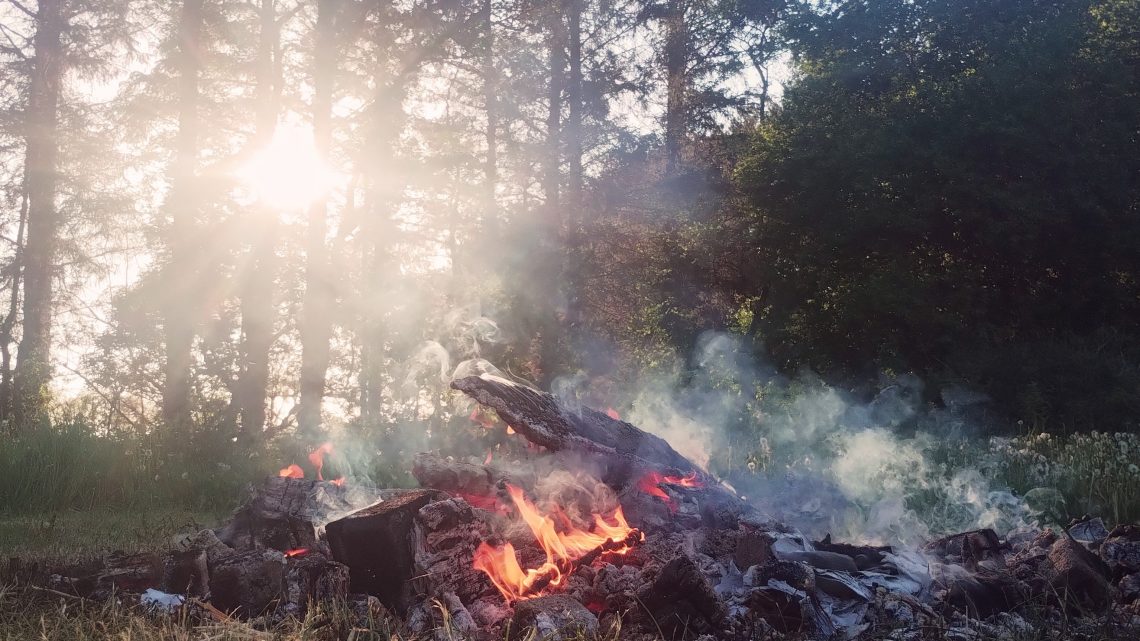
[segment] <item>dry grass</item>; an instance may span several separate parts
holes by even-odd
[[[259,625],[235,620],[217,620],[203,613],[193,614],[188,609],[172,615],[151,613],[138,604],[137,596],[98,602],[63,596],[30,588],[0,586],[0,641],[159,641],[329,641],[349,639],[356,641],[387,641],[403,637],[393,631],[387,621],[359,621],[346,610],[326,609],[313,612],[302,621],[290,619],[272,626]]]

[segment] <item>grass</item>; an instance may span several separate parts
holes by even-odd
[[[0,549],[3,553],[0,563],[5,562],[7,557],[42,560],[71,561],[98,556],[114,551],[134,552],[161,549],[169,546],[175,535],[214,526],[224,520],[226,513],[171,508],[167,509],[139,510],[98,509],[89,511],[58,511],[35,514],[0,514]]]
[[[161,641],[329,641],[349,639],[356,641],[388,641],[403,637],[395,633],[389,621],[370,618],[362,620],[346,608],[315,609],[301,621],[289,619],[275,625],[258,627],[245,622],[213,617],[187,608],[173,615],[150,613],[133,599],[113,599],[99,602],[63,597],[46,591],[10,586],[0,586],[0,641]]]

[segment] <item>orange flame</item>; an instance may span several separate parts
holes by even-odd
[[[309,548],[299,548],[295,549],[292,549],[285,552],[285,557],[295,557],[303,555],[309,552]]]
[[[509,435],[514,435],[516,432],[512,426],[508,425],[507,425],[506,429],[506,433]]]
[[[679,506],[678,502],[660,487],[661,484],[668,484],[686,487],[692,487],[696,488],[703,487],[703,483],[698,479],[695,471],[683,476],[676,476],[664,475],[657,472],[651,472],[647,474],[639,481],[638,488],[641,491],[656,497],[667,503],[671,511],[675,512]]]
[[[345,483],[345,477],[341,476],[331,481],[331,483],[339,487],[343,487]]]
[[[473,567],[486,573],[508,602],[538,596],[548,586],[559,586],[567,573],[573,569],[573,562],[604,546],[614,554],[625,554],[632,548],[623,541],[635,530],[628,525],[620,506],[607,519],[595,514],[592,531],[583,530],[573,526],[560,510],[555,511],[566,531],[559,531],[552,517],[542,515],[526,497],[521,489],[508,484],[507,490],[519,513],[546,554],[546,562],[538,568],[523,570],[519,564],[513,546],[509,543],[497,548],[483,542],[475,552]],[[546,582],[536,589],[540,581]]]
[[[304,479],[304,472],[302,468],[296,464],[292,464],[287,467],[280,470],[279,473],[279,477],[299,479]]]
[[[331,443],[327,442],[320,446],[308,455],[309,460],[316,470],[317,480],[324,480],[322,476],[322,472],[324,461],[324,456],[332,453],[333,447]]]
[[[615,409],[611,407],[606,407],[605,414],[611,418],[617,420],[621,420],[621,416]]]

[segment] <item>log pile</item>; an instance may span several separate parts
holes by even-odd
[[[304,615],[312,603],[351,603],[369,616],[391,616],[413,638],[487,639],[516,638],[572,638],[621,626],[622,638],[717,639],[801,638],[849,639],[895,629],[897,639],[1000,636],[1028,622],[1018,614],[1043,604],[1057,615],[1108,617],[1116,626],[1140,622],[1140,528],[1125,525],[1108,531],[1097,519],[1075,524],[1067,531],[1044,530],[1003,539],[991,530],[970,531],[932,541],[918,550],[808,539],[771,521],[655,435],[590,408],[566,408],[551,396],[491,375],[457,380],[452,386],[495,412],[514,430],[546,452],[535,459],[511,465],[482,465],[423,452],[412,465],[420,490],[373,490],[367,505],[353,504],[342,487],[321,481],[272,477],[256,488],[227,525],[185,538],[165,554],[113,555],[91,564],[51,572],[14,563],[9,572],[50,585],[52,589],[93,599],[156,588],[200,602],[229,615],[272,621]],[[508,599],[473,561],[481,546],[510,546],[522,570],[542,567],[551,557],[507,491],[533,493],[557,472],[588,470],[620,506],[631,529],[531,579],[522,597]],[[568,504],[549,517],[561,528],[571,525]]]

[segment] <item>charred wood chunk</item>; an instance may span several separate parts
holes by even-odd
[[[1084,546],[1067,536],[1061,536],[1050,548],[1042,572],[1052,594],[1070,611],[1076,613],[1089,610],[1102,611],[1111,605],[1115,590],[1108,581],[1109,571],[1102,560],[1087,550]]]
[[[428,453],[420,453],[414,457],[412,473],[422,487],[436,489],[463,496],[495,496],[497,479],[491,467],[447,459]]]
[[[534,640],[557,641],[564,639],[595,638],[598,630],[598,620],[587,608],[569,596],[558,594],[524,600],[516,604],[510,628],[511,639],[515,641],[530,637],[533,629]]]
[[[643,610],[642,614],[658,625],[668,638],[682,638],[716,630],[727,615],[726,608],[705,576],[690,557],[683,555],[674,558],[665,564],[652,582],[638,591],[637,598]]]
[[[481,516],[487,513],[474,510],[464,499],[452,498],[430,503],[419,510],[415,518],[415,535],[414,556],[416,567],[415,587],[418,591],[438,598],[444,594],[453,593],[466,603],[471,603],[481,596],[493,593],[494,589],[486,575],[473,567],[474,550],[491,535],[491,529]]]
[[[313,523],[316,513],[312,497],[319,482],[314,480],[276,477],[271,477],[254,489],[252,498],[237,509],[231,521],[217,533],[219,540],[235,550],[244,551],[270,549],[282,551],[313,547],[317,544],[316,530]]]
[[[759,531],[749,530],[744,532],[739,536],[733,556],[734,561],[739,569],[746,570],[751,566],[764,564],[773,558],[772,545],[774,541],[770,535]]]
[[[285,581],[286,589],[286,612],[299,619],[303,619],[311,603],[344,602],[349,594],[349,571],[346,565],[330,560],[318,553],[313,553],[287,558]]]
[[[139,593],[158,586],[163,574],[163,565],[158,555],[153,553],[126,554],[118,552],[105,556],[104,567],[96,580],[96,593],[102,595],[125,591]]]
[[[1133,603],[1140,599],[1140,573],[1126,576],[1120,580],[1117,586],[1123,603]]]
[[[1121,576],[1132,573],[1140,572],[1140,526],[1132,525],[1121,525],[1113,529],[1101,544],[1099,550],[1101,557],[1115,576]]]
[[[184,594],[208,600],[209,592],[208,554],[204,549],[173,550],[165,555],[163,562],[162,589],[167,593]]]
[[[868,570],[879,566],[886,561],[886,554],[894,552],[890,546],[881,546],[859,545],[832,542],[830,533],[824,539],[813,543],[813,547],[819,551],[841,554],[850,557],[855,563],[859,570]]]
[[[1098,545],[1106,539],[1110,533],[1104,524],[1103,520],[1099,517],[1094,518],[1086,516],[1084,519],[1074,521],[1070,525],[1067,530],[1070,536],[1082,543]]]
[[[986,618],[999,613],[1012,611],[1026,601],[1027,590],[1011,573],[990,571],[982,567],[974,571],[967,571],[958,566],[937,566],[933,567],[935,584],[940,588],[940,597],[943,604],[964,613],[973,618]]]
[[[351,592],[375,595],[390,609],[403,613],[411,604],[412,588],[410,581],[415,574],[414,541],[414,517],[418,511],[438,496],[433,490],[412,490],[353,513],[326,525],[327,539],[335,560],[349,567]]]
[[[757,567],[753,573],[755,577],[745,582],[757,586],[748,596],[747,604],[752,615],[760,617],[776,630],[785,634],[808,631],[819,637],[829,636],[830,621],[821,611],[816,594],[816,577],[814,571],[805,564],[787,560],[772,560]]]
[[[224,558],[236,554],[235,550],[221,541],[213,530],[205,529],[193,534],[182,537],[175,543],[174,552],[188,552],[205,551],[208,565],[212,565]]]
[[[226,558],[211,567],[209,583],[212,603],[217,608],[226,612],[234,612],[243,616],[259,616],[269,611],[277,605],[284,595],[285,558],[282,553],[272,550],[242,552]]]
[[[803,563],[817,569],[839,571],[852,573],[859,570],[855,562],[851,557],[838,553],[813,550],[800,551],[794,550],[777,553],[781,559]]]
[[[997,535],[992,529],[988,528],[951,535],[928,543],[923,547],[924,551],[937,557],[946,562],[964,566],[971,570],[983,561],[994,559],[1000,560],[1008,547],[1001,542]]]

